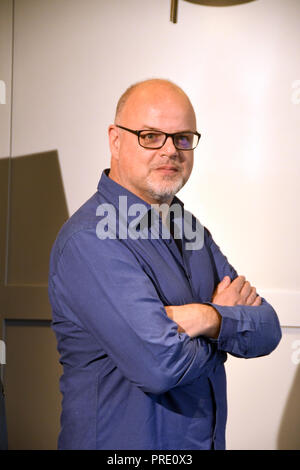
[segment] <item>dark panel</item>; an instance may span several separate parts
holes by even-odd
[[[51,308],[48,297],[48,290],[47,285],[43,286],[33,285],[34,286],[26,285],[10,285],[5,287],[0,286],[1,311],[4,318],[9,318],[16,319],[20,318],[20,312],[22,312],[23,319],[51,319]]]
[[[5,322],[5,334],[7,358],[7,363],[5,371],[5,385],[6,407],[8,437],[9,449],[56,449],[59,429],[60,405],[61,399],[59,391],[59,378],[61,374],[61,367],[58,361],[55,337],[48,321],[9,320]]]
[[[68,215],[57,151],[24,156],[11,159],[0,160],[0,221],[2,226],[0,242],[1,280],[0,284],[0,334],[6,343],[6,363],[3,377],[9,449],[56,449],[59,429],[60,404],[59,379],[62,372],[56,347],[55,337],[50,327],[51,313],[47,292],[49,257],[51,247],[60,228]],[[7,214],[9,210],[9,223],[7,228]],[[4,331],[1,330],[4,323]]]

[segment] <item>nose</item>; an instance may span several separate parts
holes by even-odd
[[[166,155],[173,156],[171,155],[176,155],[179,153],[174,145],[173,140],[171,136],[168,136],[165,143],[161,149],[160,149],[163,154]]]

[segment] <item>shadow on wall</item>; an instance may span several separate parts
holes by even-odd
[[[68,213],[57,151],[49,151],[41,153],[12,158],[11,163],[11,183],[9,255],[8,274],[8,283],[39,284],[48,282],[49,257],[51,248],[59,230],[68,217]]]
[[[294,378],[292,386],[290,390],[286,405],[282,417],[277,440],[277,450],[299,450],[300,448],[300,377],[300,365],[298,365]]]

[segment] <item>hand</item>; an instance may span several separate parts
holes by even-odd
[[[217,338],[219,334],[221,322],[221,316],[216,309],[209,305],[197,303],[193,304],[188,304],[177,306],[166,306],[165,309],[168,316],[171,319],[178,325],[178,332],[185,332],[191,337],[195,337],[201,335],[213,338]]]
[[[257,295],[255,287],[252,287],[250,283],[246,280],[245,276],[239,276],[231,282],[230,278],[229,276],[225,276],[215,289],[212,299],[212,303],[219,305],[226,306],[242,305],[253,306],[259,306],[261,303],[261,297]]]

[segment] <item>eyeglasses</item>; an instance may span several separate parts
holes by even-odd
[[[154,130],[135,130],[129,129],[120,125],[115,125],[117,127],[137,135],[139,144],[141,146],[148,149],[158,149],[163,147],[168,137],[171,137],[174,145],[176,149],[181,150],[192,150],[196,148],[200,139],[201,135],[197,132],[189,132],[191,131],[173,133],[171,134],[160,131]]]

